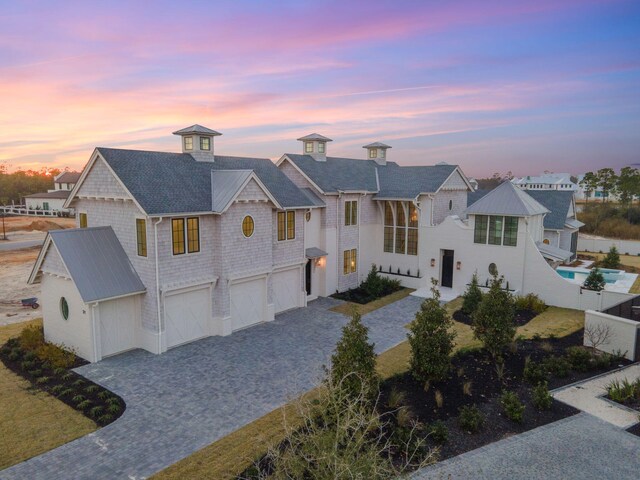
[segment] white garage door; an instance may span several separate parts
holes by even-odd
[[[301,290],[300,268],[296,268],[272,274],[272,283],[274,299],[275,314],[300,306]]]
[[[193,341],[208,335],[208,326],[212,313],[210,305],[210,289],[208,285],[207,287],[176,293],[166,295],[164,303],[165,307],[165,331],[167,346],[169,348]]]
[[[101,356],[104,357],[129,350],[134,348],[135,323],[137,318],[137,314],[136,309],[138,305],[137,298],[132,296],[114,300],[106,301],[99,304],[99,313]]]
[[[254,324],[262,322],[266,320],[266,277],[253,280],[232,284],[230,290],[231,315],[232,319],[233,330],[247,327]]]

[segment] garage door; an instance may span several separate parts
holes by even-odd
[[[247,327],[254,324],[262,322],[266,320],[266,278],[262,278],[233,284],[230,288],[230,296],[232,324],[234,330]]]
[[[104,357],[126,351],[135,347],[134,343],[135,333],[135,323],[137,318],[137,314],[136,310],[138,305],[137,298],[132,296],[114,300],[106,301],[99,304],[100,341],[101,347],[101,356]]]
[[[209,322],[212,315],[210,304],[210,290],[208,286],[207,287],[176,293],[166,295],[164,303],[165,307],[165,332],[168,349],[209,335],[208,328]]]
[[[274,299],[275,314],[300,306],[301,288],[300,269],[296,268],[272,274],[272,283]]]

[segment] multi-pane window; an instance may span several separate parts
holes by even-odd
[[[146,225],[146,219],[136,219],[136,226],[137,248],[137,254],[140,256],[147,257],[147,248]]]
[[[184,137],[184,146],[185,150],[192,150],[193,148],[193,138],[191,137]]]
[[[318,153],[325,153],[325,143],[323,142],[319,142],[318,145]]]
[[[369,151],[369,158],[371,158],[373,159],[377,157],[377,149],[375,148],[370,148]]]
[[[347,226],[352,225],[357,225],[358,209],[358,201],[345,201],[344,205],[345,223],[343,223]]]
[[[211,139],[208,137],[200,137],[200,150],[208,151],[211,150]]]
[[[502,216],[497,216],[475,215],[474,243],[478,243],[496,245],[517,246],[517,236],[519,220],[518,217]]]
[[[380,158],[385,158],[386,156],[386,151],[385,149],[381,149],[380,152]]]
[[[351,273],[355,273],[357,269],[357,249],[352,249],[350,250],[345,250],[343,253],[343,274],[347,275]]]
[[[277,235],[278,241],[281,241],[295,239],[295,211],[291,210],[293,211],[279,212],[277,214]]]
[[[393,253],[394,241],[394,218],[391,203],[387,201],[385,204],[384,227],[384,252]]]
[[[406,254],[406,224],[405,213],[404,208],[402,202],[397,201],[396,204],[396,224],[395,247],[395,254]]]
[[[192,253],[196,253],[200,251],[199,234],[199,219],[196,217],[190,217],[186,219],[182,218],[176,218],[172,219],[172,250],[174,255],[184,254],[185,252]]]
[[[87,228],[88,223],[87,220],[87,214],[85,213],[79,213],[79,224],[80,228]]]
[[[412,203],[408,203],[408,209],[409,213],[408,217],[407,240],[407,254],[412,255],[417,255],[418,249],[418,214],[416,206]]]
[[[305,153],[313,153],[313,142],[305,142]]]
[[[489,221],[489,226],[488,243],[492,245],[501,245],[502,241],[502,237],[504,218],[503,216],[490,216]]]

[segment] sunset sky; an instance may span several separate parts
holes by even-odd
[[[277,158],[283,153],[301,151],[296,138],[314,131],[332,138],[329,155],[364,157],[363,144],[378,140],[393,145],[388,158],[405,165],[425,165],[444,161],[460,165],[469,176],[484,176],[509,170],[521,175],[549,170],[576,173],[607,166],[617,168],[640,161],[640,1],[539,0],[531,1],[242,1],[15,1],[0,0],[0,160],[15,168],[68,167],[80,170],[96,146],[179,151],[179,139],[170,132],[197,123],[223,132],[216,142],[216,153]]]

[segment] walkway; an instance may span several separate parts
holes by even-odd
[[[458,480],[466,479],[483,480],[507,479],[512,480],[540,480],[553,479],[574,480],[597,479],[637,480],[640,469],[640,438],[586,413],[581,413],[573,416],[485,446],[420,470],[412,476],[413,480],[439,479]]]
[[[80,368],[79,372],[122,396],[129,405],[124,415],[114,423],[89,435],[1,472],[1,479],[43,479],[62,478],[85,479],[144,478],[164,468],[284,404],[288,399],[313,387],[321,376],[321,366],[327,363],[347,318],[327,309],[340,302],[330,299],[321,299],[310,303],[308,308],[299,309],[277,316],[275,321],[243,330],[226,337],[211,337],[172,350],[160,356],[137,350]],[[420,298],[408,297],[364,316],[364,321],[370,328],[370,337],[376,344],[376,351],[381,352],[406,339],[405,324],[412,319],[421,302]]]

